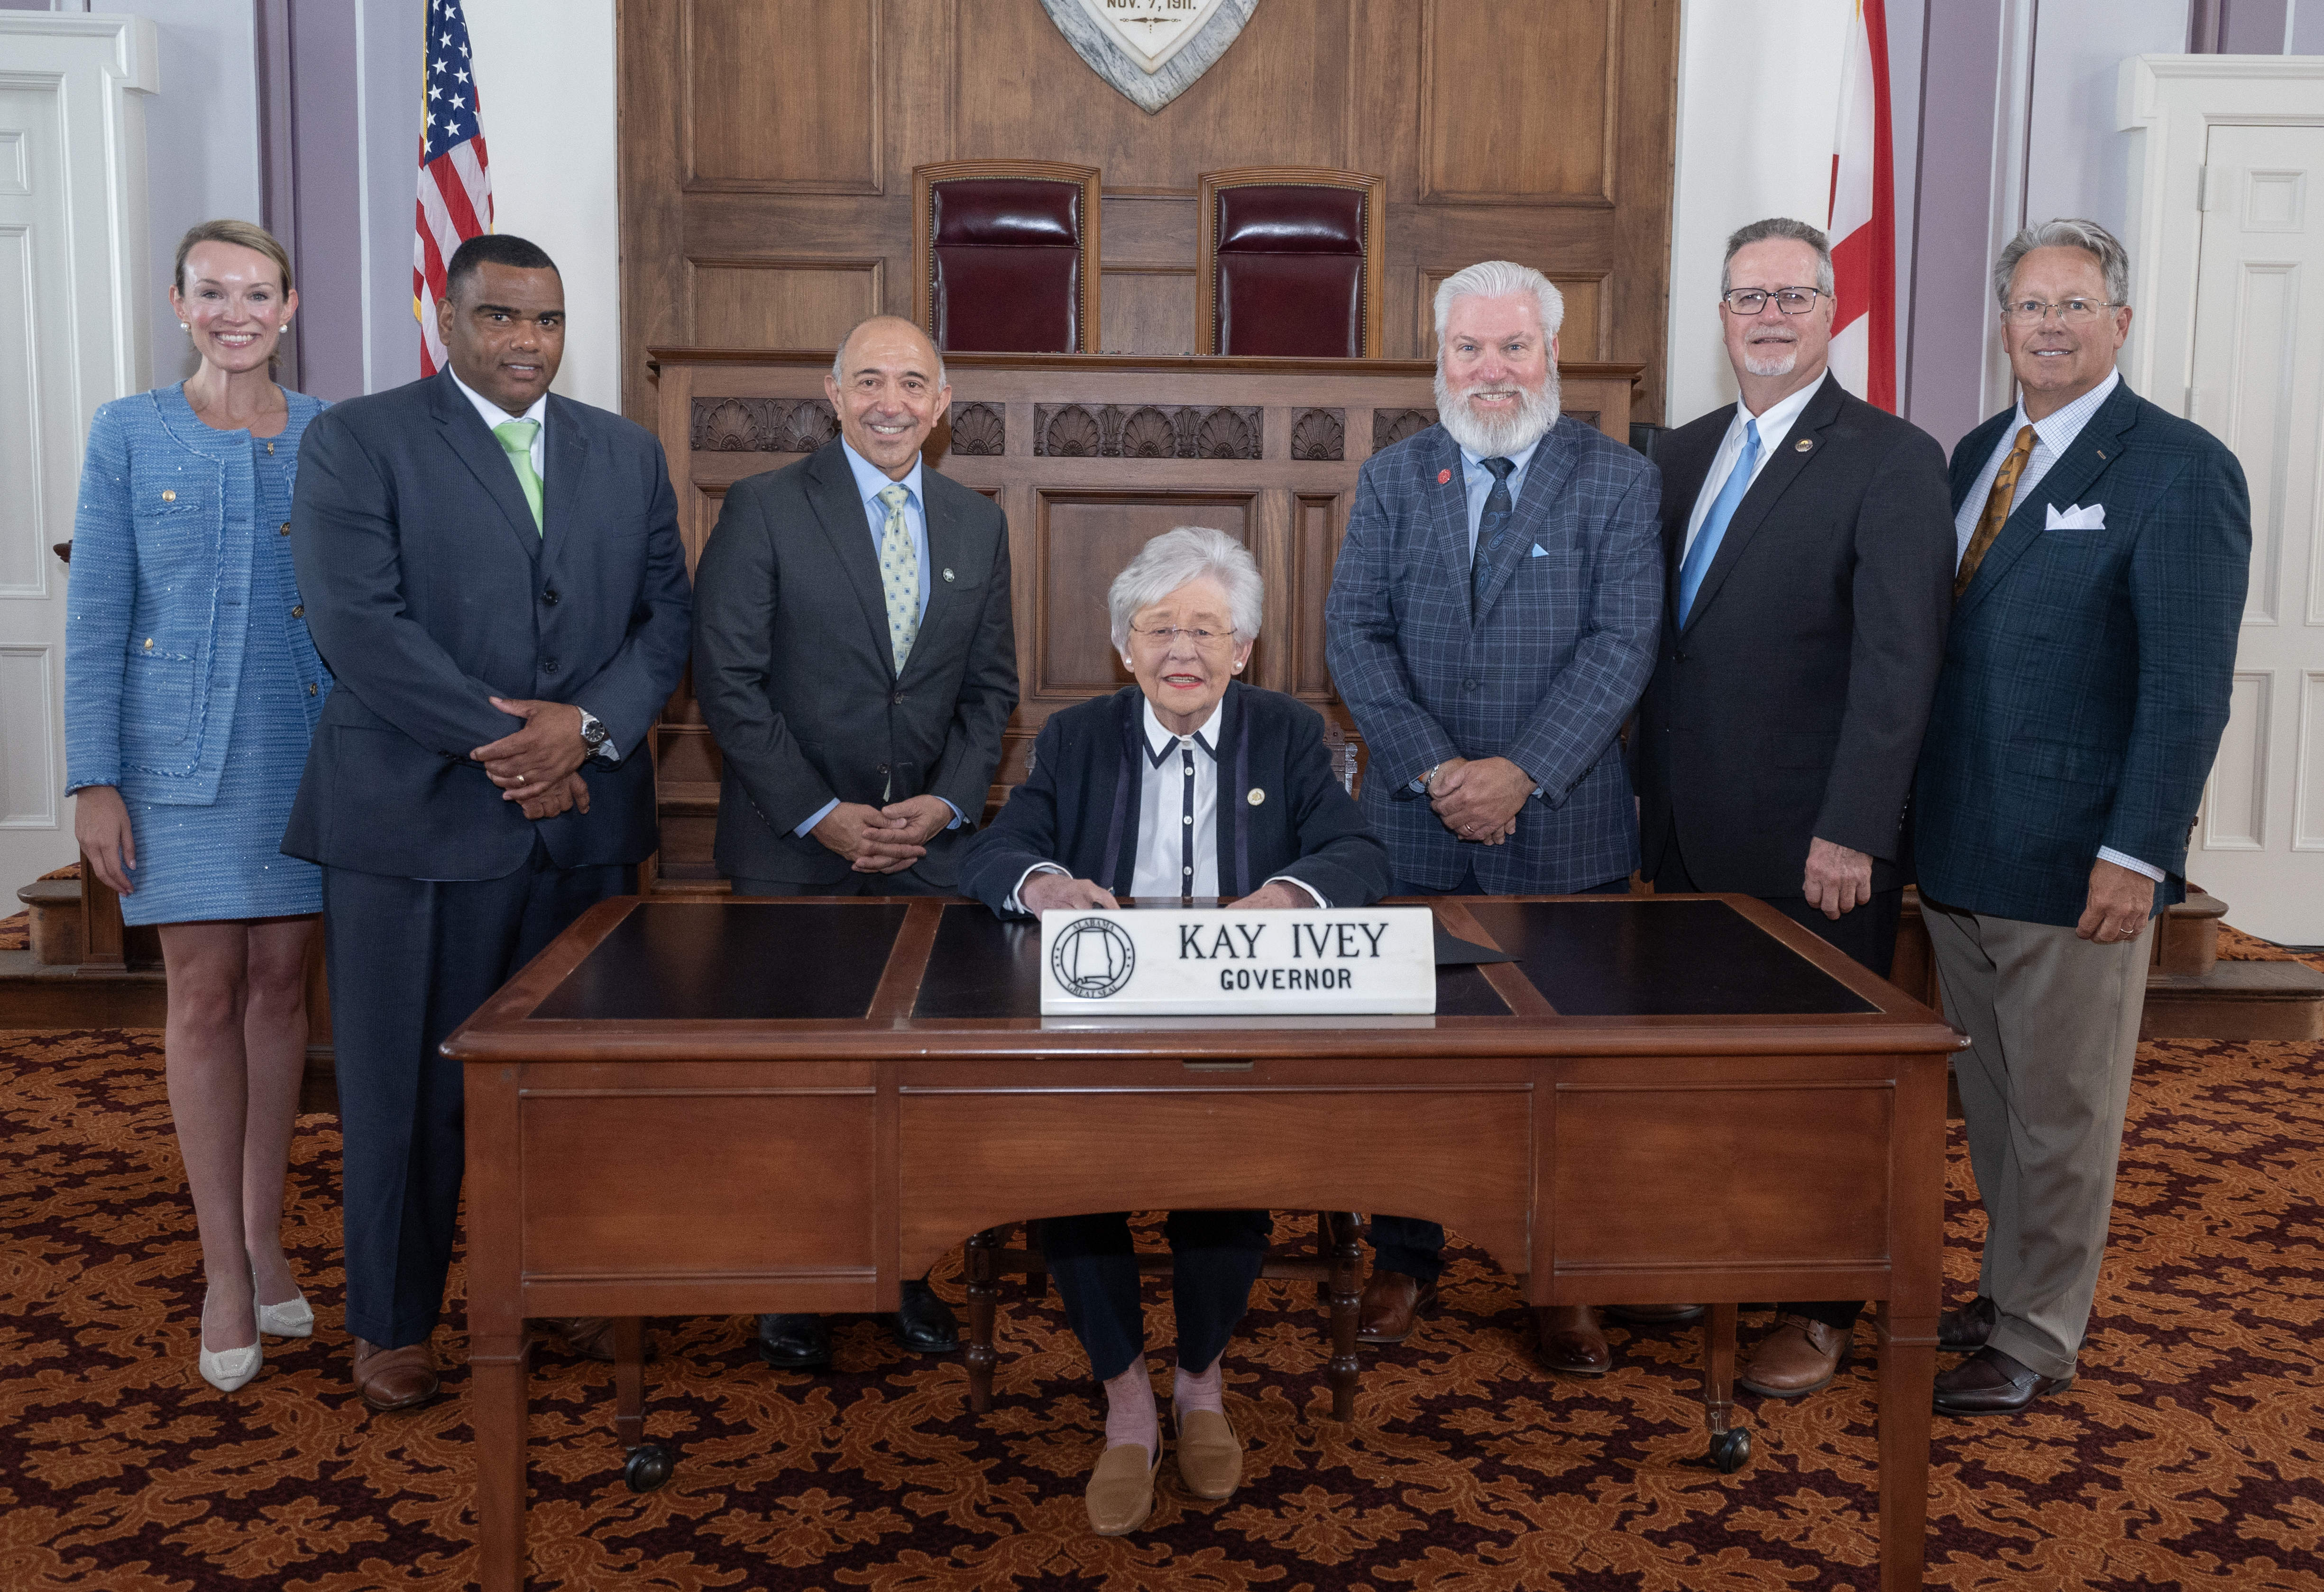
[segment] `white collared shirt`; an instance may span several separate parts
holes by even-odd
[[[1958,567],[1985,510],[1994,483],[2024,427],[2033,426],[2036,440],[2012,500],[2012,513],[2029,499],[2043,478],[2119,384],[2119,371],[2110,371],[2106,379],[2091,391],[2037,421],[2027,419],[2022,396],[2009,422],[1956,513],[1956,559]],[[2108,847],[2100,847],[2097,856],[2161,883],[2166,878],[2163,870]]]
[[[2010,421],[1956,513],[1956,563],[1957,568],[1981,519],[1993,485],[2021,430],[2031,424],[2036,439],[2026,466],[2019,478],[2011,510],[2026,502],[2043,479],[2120,382],[2119,372],[2110,372],[2105,380],[2091,391],[2038,421],[2028,420],[2021,397]]]
[[[489,430],[493,430],[498,441],[496,428],[513,419],[530,420],[537,423],[529,451],[534,474],[545,484],[547,393],[539,399],[521,415],[512,415],[498,404],[476,392],[453,373],[452,378],[456,386],[469,400]]]
[[[1220,779],[1216,742],[1224,705],[1222,700],[1191,734],[1179,736],[1162,726],[1149,701],[1141,701],[1144,755],[1140,759],[1139,826],[1130,894],[1135,897],[1216,897],[1220,895],[1217,833]],[[1265,882],[1287,882],[1306,894],[1317,907],[1330,905],[1314,887],[1283,874]],[[1061,866],[1045,862],[1027,870],[1017,887],[1038,871],[1066,872]],[[1022,911],[1015,889],[1007,906]]]
[[[1827,374],[1770,405],[1765,412],[1755,416],[1739,398],[1729,428],[1695,499],[1679,555],[1682,563],[1740,457],[1749,423],[1757,419],[1760,445],[1747,492],[1794,427],[1801,413],[1831,376]]]

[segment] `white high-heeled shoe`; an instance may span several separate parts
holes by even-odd
[[[233,1393],[254,1379],[263,1367],[263,1344],[262,1340],[244,1348],[213,1353],[206,1348],[200,1349],[198,1357],[200,1373],[204,1379],[222,1392]]]
[[[314,1325],[313,1311],[300,1291],[290,1301],[270,1304],[254,1300],[257,1324],[262,1334],[288,1338],[306,1338],[311,1336]],[[254,1290],[257,1283],[254,1269]]]
[[[213,1352],[200,1345],[198,1329],[198,1368],[203,1379],[222,1392],[231,1393],[237,1390],[254,1379],[263,1367],[263,1338],[243,1348]]]

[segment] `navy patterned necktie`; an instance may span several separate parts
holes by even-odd
[[[1494,457],[1482,460],[1482,465],[1496,477],[1486,501],[1472,550],[1471,589],[1472,621],[1482,617],[1490,550],[1513,515],[1513,500],[1507,481],[1517,465],[1508,457]]]

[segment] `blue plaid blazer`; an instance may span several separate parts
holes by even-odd
[[[2096,852],[2104,845],[2166,871],[2155,907],[2183,899],[2186,841],[2227,720],[2251,544],[2248,492],[2238,461],[2216,437],[2119,386],[2011,516],[1958,602],[1915,782],[1915,853],[1922,890],[1945,906],[2024,921],[2072,926],[2083,912]],[[2010,422],[2006,412],[1963,437],[1950,459],[1950,485],[1956,511]],[[2103,529],[2045,529],[2048,507],[2103,505]]]
[[[1440,424],[1378,454],[1364,464],[1325,608],[1326,657],[1338,691],[1368,745],[1361,811],[1388,848],[1399,879],[1430,888],[1452,888],[1472,864],[1480,887],[1492,893],[1551,893],[1586,888],[1631,873],[1639,860],[1634,802],[1618,738],[1653,670],[1663,603],[1658,473],[1645,458],[1580,421],[1562,416],[1530,463],[1511,523],[1489,549],[1482,614],[1472,621],[1465,491],[1458,446]],[[1541,787],[1521,812],[1516,835],[1499,847],[1456,840],[1410,782],[1443,759],[1499,755],[1517,763]]]

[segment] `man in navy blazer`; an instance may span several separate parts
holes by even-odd
[[[1662,607],[1659,483],[1654,465],[1590,426],[1560,415],[1555,363],[1563,300],[1554,286],[1532,268],[1498,260],[1467,267],[1441,284],[1436,296],[1438,423],[1365,462],[1326,603],[1327,663],[1369,750],[1361,810],[1389,849],[1400,892],[1558,893],[1622,890],[1638,859],[1635,804],[1618,736],[1651,674]],[[1376,1271],[1367,1285],[1360,1333],[1371,1342],[1399,1342],[1432,1296],[1442,1262],[1441,1226],[1385,1215],[1372,1221]],[[1610,1363],[1591,1311],[1574,1306],[1545,1321],[1541,1353],[1552,1367],[1597,1376]]]
[[[433,1396],[438,1382],[429,1345],[451,1255],[464,1157],[462,1072],[437,1046],[512,973],[593,903],[632,888],[635,865],[657,846],[650,729],[685,666],[689,590],[664,456],[652,435],[617,416],[549,393],[565,338],[561,279],[548,255],[525,240],[500,234],[472,238],[453,255],[438,320],[449,365],[432,378],[335,406],[307,430],[289,525],[308,628],[339,683],[323,710],[281,849],[323,865],[325,927],[343,1134],[346,1311],[358,1392],[374,1411],[410,1407]],[[558,1322],[577,1351],[611,1357],[604,1322]]]
[[[2183,897],[2186,842],[2227,715],[2251,540],[2248,496],[2239,464],[2216,437],[2132,393],[2113,366],[2130,324],[2127,260],[2118,242],[2093,222],[2061,219],[2023,230],[2001,253],[1993,279],[2020,402],[1964,437],[1950,460],[1960,558],[1955,612],[1915,784],[1917,876],[1949,1017],[1973,1043],[1955,1062],[1973,1168],[1989,1223],[1975,1302],[1941,1319],[1940,1346],[1972,1355],[1937,1378],[1935,1409],[1957,1415],[2015,1413],[2072,1380],[2099,1273],[2145,987],[2153,915]]]

